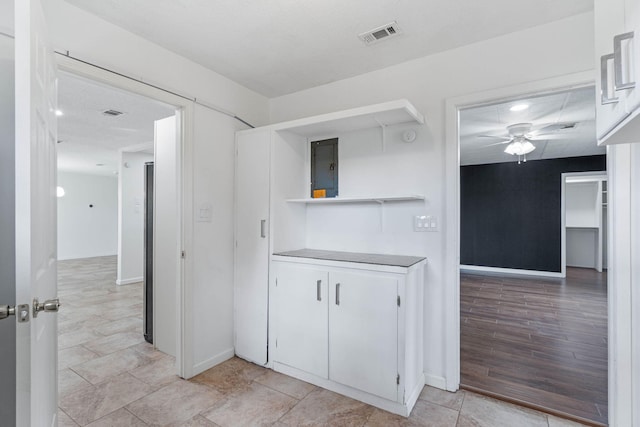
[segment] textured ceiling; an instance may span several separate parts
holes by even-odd
[[[136,151],[145,146],[152,147],[154,138],[154,121],[175,114],[175,109],[165,104],[65,73],[59,73],[58,103],[63,115],[58,118],[58,163],[58,169],[63,171],[110,175],[118,170],[118,150],[133,146]],[[116,117],[104,115],[104,110],[117,110],[125,113]]]
[[[597,147],[595,129],[595,96],[593,87],[574,90],[466,109],[460,112],[460,161],[462,165],[483,164],[517,161],[517,157],[503,152],[507,144],[499,137],[509,137],[507,126],[518,123],[532,123],[531,135],[541,139],[532,141],[536,149],[525,157],[529,160],[546,159],[590,155],[605,154],[605,147]],[[560,123],[576,123],[575,128],[552,131],[544,130],[545,127]],[[512,105],[527,103],[530,108],[517,112],[510,111]]]
[[[72,4],[194,61],[268,97],[273,97],[301,90],[394,65],[398,63],[560,19],[594,9],[592,0],[326,0],[318,1],[276,0],[66,0]],[[403,34],[367,47],[358,39],[358,34],[391,22],[396,21]]]

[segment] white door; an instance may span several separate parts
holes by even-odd
[[[329,325],[329,379],[393,401],[397,401],[398,349],[398,333],[397,278],[370,273],[330,272]]]
[[[286,263],[275,263],[277,283],[275,288],[276,348],[274,360],[278,362],[313,374],[328,379],[328,271],[315,268],[293,265]]]
[[[55,114],[57,93],[55,61],[53,51],[48,43],[44,15],[40,0],[16,0],[15,4],[16,122],[16,182],[16,303],[27,304],[33,309],[34,297],[41,302],[55,299],[57,294],[56,241],[56,124]],[[30,322],[16,323],[16,372],[17,426],[56,426],[57,402],[57,319],[56,313],[40,312],[37,318],[31,310]],[[48,308],[57,311],[57,305],[51,304]]]
[[[269,235],[270,143],[270,135],[268,131],[242,134],[238,135],[236,145],[237,150],[236,173],[236,234],[234,308],[235,334],[235,352],[238,356],[259,364],[266,364],[267,358],[268,314]]]

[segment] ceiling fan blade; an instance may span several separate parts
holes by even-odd
[[[512,139],[512,137],[508,137],[493,135],[478,135],[479,138],[487,138],[502,139],[506,141],[511,141]]]
[[[566,135],[562,133],[547,133],[543,134],[540,134],[528,136],[526,138],[532,141],[549,140],[554,140],[566,138]]]
[[[498,145],[502,145],[507,144],[511,142],[511,140],[507,140],[509,141],[504,141],[491,144],[485,145],[482,147],[485,148],[490,147]]]

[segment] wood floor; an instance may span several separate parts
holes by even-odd
[[[470,389],[480,390],[530,404],[534,407],[544,407],[556,413],[564,413],[602,424],[607,424],[607,296],[606,274],[587,269],[567,268],[567,279],[550,279],[511,275],[461,274],[461,385]]]

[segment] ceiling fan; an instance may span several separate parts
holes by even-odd
[[[542,140],[546,140],[551,139],[550,136],[561,130],[571,129],[575,128],[576,123],[558,123],[549,125],[542,128],[535,132],[531,132],[533,123],[516,123],[506,127],[509,136],[489,135],[479,135],[483,138],[494,138],[503,139],[504,141],[497,143],[488,145],[488,146],[508,144],[504,151],[505,153],[518,156],[518,165],[522,162],[526,162],[526,155],[537,149],[531,141]]]

